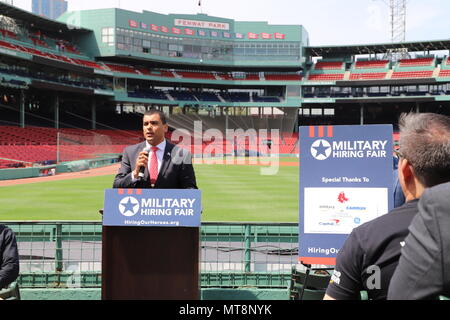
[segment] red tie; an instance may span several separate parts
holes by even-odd
[[[156,183],[156,181],[158,177],[158,162],[156,154],[156,151],[159,149],[156,147],[151,147],[151,151],[152,151],[151,155],[150,166],[150,179],[151,187],[154,187]]]

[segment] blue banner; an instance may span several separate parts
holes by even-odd
[[[300,127],[300,157],[299,224],[299,261],[309,264],[317,264],[334,265],[336,256],[348,236],[354,228],[377,217],[387,213],[393,206],[393,132],[392,125],[365,125],[363,126],[316,126]]]
[[[201,223],[201,213],[202,209],[201,200],[201,191],[194,189],[107,189],[105,192],[103,222],[103,226],[128,226],[151,227],[199,227]]]

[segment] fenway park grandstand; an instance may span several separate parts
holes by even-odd
[[[272,25],[265,22],[242,22],[227,18],[206,15],[162,14],[145,11],[141,13],[114,8],[73,12],[66,12],[57,21],[38,16],[0,1],[0,168],[10,168],[49,165],[82,159],[107,159],[122,152],[124,146],[142,141],[141,124],[142,113],[152,108],[163,110],[167,114],[170,130],[185,129],[192,133],[195,121],[201,121],[203,131],[213,128],[225,133],[227,129],[277,129],[281,133],[270,142],[277,146],[281,155],[297,155],[298,125],[376,124],[383,123],[396,125],[400,113],[410,111],[450,114],[450,59],[448,55],[450,40],[340,46],[310,46],[307,29],[300,25]],[[202,141],[203,147],[212,141]]]

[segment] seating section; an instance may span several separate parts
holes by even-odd
[[[174,99],[184,101],[197,101],[197,100],[193,94],[187,91],[181,91],[169,90],[168,92]]]
[[[97,69],[101,69],[106,70],[106,68],[102,66],[101,67],[98,63],[91,61],[89,61],[81,59],[71,59],[74,61],[78,64],[84,66]]]
[[[139,71],[130,66],[120,65],[106,63],[105,65],[112,71],[114,72],[129,73],[139,74]]]
[[[389,61],[387,60],[369,60],[367,61],[356,61],[355,65],[354,66],[355,69],[383,69],[388,67]]]
[[[219,102],[221,101],[217,95],[215,93],[211,92],[198,92],[200,93],[195,93],[195,98],[196,96],[199,101],[206,101]]]
[[[203,79],[217,80],[216,79],[212,73],[200,72],[183,72],[177,71],[176,73],[183,78]]]
[[[405,72],[398,71],[394,71],[391,77],[391,79],[413,78],[429,78],[433,76],[433,71],[425,71],[421,70],[423,71],[403,71]]]
[[[218,77],[223,80],[234,80],[234,79],[230,74],[226,73],[217,73]]]
[[[128,96],[130,97],[141,98],[153,99],[164,100],[168,100],[168,98],[166,94],[161,90],[151,89],[139,89],[132,92],[128,92]]]
[[[18,39],[18,38],[17,34],[13,32],[6,29],[0,29],[0,32],[4,38],[8,37],[14,39]]]
[[[257,74],[247,74],[245,79],[243,80],[252,80],[257,81],[261,80],[259,75]]]
[[[446,69],[444,70],[440,70],[439,75],[439,77],[450,77],[450,69]]]
[[[142,140],[142,133],[138,131],[110,130],[89,130],[64,128],[59,130],[53,128],[33,127],[22,128],[10,126],[0,126],[0,168],[4,168],[19,167],[22,161],[27,165],[37,162],[57,161],[57,151],[59,149],[60,161],[69,161],[81,159],[94,158],[99,154],[114,153],[121,153],[125,146],[138,143]],[[60,144],[57,148],[58,132]]]
[[[387,72],[373,72],[369,73],[354,73],[350,74],[350,80],[374,80],[385,79],[387,75]]]
[[[432,66],[434,61],[434,58],[418,58],[414,59],[401,59],[398,66],[401,67],[415,67]]]
[[[84,59],[76,59],[65,56],[42,51],[37,49],[19,45],[12,44],[4,41],[0,41],[0,46],[12,50],[19,51],[25,53],[50,59],[59,60],[59,61],[91,68],[102,69],[106,70],[106,68],[102,66],[95,62]]]
[[[169,99],[168,95],[175,100],[199,102],[197,101],[214,102],[255,102],[278,103],[282,102],[282,98],[274,96],[259,96],[253,92],[251,99],[249,92],[196,92],[192,91],[192,92],[184,90],[182,91],[171,90],[165,91],[157,89],[147,89],[137,88],[133,91],[129,91],[127,96],[133,98],[167,100]]]
[[[247,92],[221,92],[220,94],[223,99],[228,102],[250,102],[250,94]]]
[[[46,42],[40,39],[36,38],[30,37],[30,39],[33,43],[35,46],[39,46],[48,48],[48,46]]]
[[[310,74],[308,78],[309,81],[332,81],[343,80],[344,76],[344,74],[342,73],[338,73],[336,74]]]
[[[335,62],[331,62],[319,61],[314,65],[314,69],[317,70],[342,70],[344,67],[344,63],[341,61]]]
[[[57,158],[57,152],[59,151],[60,161],[71,161],[81,159],[94,158],[98,155],[110,153],[120,154],[126,146],[142,142],[142,132],[132,130],[90,130],[67,128],[60,129],[37,127],[20,128],[11,126],[0,126],[0,168],[10,168],[26,166],[30,166],[34,163],[54,163]],[[266,137],[258,136],[256,140],[242,139],[236,139],[236,149],[257,152],[269,153],[267,142],[270,138],[272,149],[276,146],[280,154],[298,154],[298,134],[284,132],[278,140],[270,136]],[[218,150],[233,150],[232,144],[226,139],[216,141],[212,138],[205,137],[200,148],[194,145],[195,139],[182,143],[187,144],[193,153],[209,151],[215,146]],[[56,145],[59,132],[59,146]],[[165,137],[171,139],[170,133]],[[182,141],[172,141],[178,143]]]

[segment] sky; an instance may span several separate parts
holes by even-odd
[[[389,0],[201,0],[202,6],[198,6],[199,0],[72,0],[68,0],[69,6],[69,11],[115,7],[138,12],[145,10],[165,14],[171,13],[188,14],[204,13],[213,16],[228,18],[240,21],[266,21],[270,24],[286,24],[303,25],[309,33],[310,45],[315,46],[361,44],[386,43],[391,41],[390,33]],[[450,9],[450,0],[407,0],[406,41],[441,40],[450,38],[450,20],[448,16]],[[14,5],[27,10],[31,11],[31,0],[14,0]]]

